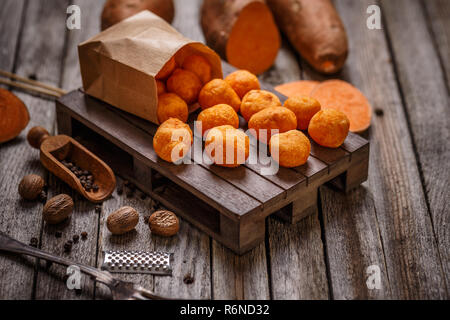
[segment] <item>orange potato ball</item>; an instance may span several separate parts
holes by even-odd
[[[285,101],[284,106],[294,112],[297,118],[297,128],[301,130],[306,130],[308,127],[311,119],[317,112],[321,110],[321,106],[319,102],[315,99],[310,97],[304,96],[292,96]]]
[[[301,131],[295,130],[291,130],[283,133],[273,135],[270,140],[269,147],[270,152],[273,159],[278,162],[280,166],[290,168],[302,165],[306,163],[310,154],[311,146],[309,139]]]
[[[168,79],[166,84],[169,92],[175,93],[183,99],[187,104],[191,104],[197,101],[198,95],[202,87],[200,79],[193,72],[181,69],[176,69]]]
[[[239,128],[239,118],[235,110],[230,106],[226,104],[219,104],[217,105],[206,109],[200,112],[197,118],[197,129],[200,133],[200,122],[201,124],[201,129],[202,137],[206,131],[212,128],[224,125],[229,125],[235,128]]]
[[[158,80],[167,78],[174,70],[176,67],[176,63],[174,57],[172,57],[161,69],[155,77]]]
[[[317,143],[322,146],[332,148],[337,148],[343,144],[348,134],[350,126],[349,120],[344,113],[334,109],[323,109],[314,115],[311,120],[308,128],[308,132],[311,138]]]
[[[156,80],[157,94],[158,96],[166,92],[166,90],[164,82],[160,81],[161,80]]]
[[[186,58],[183,63],[182,66],[183,69],[190,71],[194,73],[198,76],[202,83],[203,84],[204,84],[211,80],[211,66],[207,60],[207,59],[202,56],[198,55],[191,55]]]
[[[153,139],[153,147],[157,155],[164,160],[170,162],[175,162],[180,160],[186,156],[191,147],[193,140],[193,135],[189,126],[176,118],[170,118],[161,124],[158,128]]]
[[[251,90],[246,94],[242,100],[241,104],[240,111],[245,120],[248,122],[253,115],[262,110],[269,107],[281,107],[282,105],[278,97],[274,94],[268,91],[262,90]]]
[[[205,145],[205,150],[207,154],[216,165],[227,167],[236,167],[244,163],[249,155],[249,137],[244,132],[229,125],[223,125],[211,129],[207,135]]]
[[[260,84],[258,79],[255,75],[250,72],[246,70],[237,70],[227,76],[224,80],[231,86],[241,99],[251,90],[260,90]]]
[[[264,109],[253,115],[248,123],[248,128],[256,131],[256,137],[261,141],[265,143],[269,142],[271,136],[277,133],[281,133],[292,130],[296,129],[297,125],[297,121],[294,113],[288,109],[284,107],[270,107]],[[266,140],[263,133],[259,131],[264,129],[267,130]],[[278,132],[274,131],[276,128]]]
[[[236,112],[239,112],[241,101],[239,97],[236,93],[228,83],[221,79],[213,79],[203,86],[199,94],[198,101],[203,110],[219,104],[227,104],[233,107]]]
[[[160,124],[169,119],[170,118],[176,118],[183,122],[187,122],[188,118],[188,107],[184,100],[177,95],[173,93],[165,93],[157,97],[158,99],[157,116]]]

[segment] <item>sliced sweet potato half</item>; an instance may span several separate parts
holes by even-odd
[[[202,9],[201,25],[208,45],[217,52],[232,65],[238,68],[247,70],[255,74],[259,74],[271,67],[277,55],[280,45],[280,35],[274,19],[270,10],[263,0],[229,0],[225,1],[217,0],[204,0]]]
[[[319,81],[307,80],[300,80],[279,85],[275,87],[275,90],[284,95],[288,97],[294,96],[298,95],[309,96],[315,87],[321,83]]]
[[[312,92],[311,96],[320,102],[322,109],[332,108],[343,112],[350,120],[350,132],[363,132],[369,127],[371,122],[372,108],[368,100],[361,91],[349,83],[341,80],[327,80],[318,85]]]
[[[15,95],[9,91],[2,88],[0,88],[0,143],[2,143],[13,139],[20,134],[22,130],[26,127],[30,119],[28,110],[23,102]]]

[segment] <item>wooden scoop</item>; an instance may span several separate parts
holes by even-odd
[[[68,184],[72,188],[76,190],[90,201],[96,203],[101,202],[111,195],[115,188],[116,183],[116,179],[114,174],[110,167],[100,159],[71,137],[64,135],[50,136],[47,130],[41,127],[33,127],[29,132],[27,138],[31,146],[40,150],[40,160],[44,167]],[[84,170],[88,170],[93,176],[95,184],[99,187],[97,191],[86,191],[82,185],[79,179],[74,173],[60,162],[64,160],[72,162]]]

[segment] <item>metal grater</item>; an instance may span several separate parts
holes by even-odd
[[[106,270],[112,273],[141,273],[163,275],[172,275],[173,253],[161,252],[131,251],[115,251],[111,250],[109,251],[103,251],[104,259],[101,269]]]

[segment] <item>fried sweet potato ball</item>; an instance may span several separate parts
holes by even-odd
[[[157,94],[158,96],[166,92],[166,88],[164,82],[160,81],[161,80],[156,80],[157,92]]]
[[[311,120],[308,128],[308,132],[311,138],[317,143],[322,146],[332,148],[336,148],[342,145],[348,135],[350,124],[349,120],[343,112],[332,109],[323,109],[314,115]]]
[[[227,76],[224,80],[231,86],[241,99],[251,90],[260,90],[260,84],[257,77],[249,71],[245,70],[237,70]]]
[[[304,96],[292,96],[285,101],[284,106],[294,112],[297,118],[297,128],[301,130],[306,130],[312,117],[319,111],[320,111],[321,107],[320,103],[315,99],[310,97]]]
[[[193,141],[193,135],[191,130],[188,125],[175,118],[170,118],[161,124],[154,135],[153,144],[154,149],[158,156],[164,160],[170,162],[175,162],[184,158],[190,149]]]
[[[165,79],[173,72],[176,67],[176,63],[174,57],[172,57],[161,69],[155,77],[158,80]]]
[[[240,111],[245,120],[248,122],[253,115],[262,110],[269,107],[281,107],[282,105],[278,97],[274,94],[268,91],[262,90],[250,90],[243,98],[241,104]]]
[[[202,87],[201,81],[194,72],[181,69],[176,69],[168,79],[166,85],[169,92],[175,93],[183,99],[187,104],[191,104],[197,101],[198,95]]]
[[[200,55],[191,55],[186,58],[183,63],[182,66],[183,69],[190,71],[194,73],[198,76],[202,83],[203,84],[204,84],[211,80],[211,66],[207,60],[207,59]]]
[[[237,94],[227,82],[221,79],[213,79],[206,84],[201,90],[199,94],[198,101],[203,110],[219,104],[227,104],[233,107],[236,112],[239,112],[241,101]]]
[[[188,107],[184,100],[177,95],[173,93],[164,93],[158,97],[158,105],[157,114],[158,120],[160,124],[169,119],[170,118],[176,118],[183,122],[187,122],[188,118]]]
[[[229,125],[224,125],[213,128],[209,131],[206,138],[205,146],[205,150],[207,154],[216,165],[227,167],[236,167],[244,163],[249,155],[249,137],[244,132]]]
[[[300,131],[296,130],[291,130],[286,132],[278,134],[273,135],[270,140],[269,147],[272,156],[274,160],[278,162],[280,166],[289,168],[296,167],[302,165],[306,163],[310,154],[311,146],[309,139]]]
[[[230,125],[235,128],[239,128],[239,118],[235,110],[230,106],[226,104],[219,104],[209,108],[208,108],[199,113],[197,120],[197,128],[200,133],[200,121],[201,123],[201,129],[202,137],[206,131],[212,128],[224,125]]]
[[[288,109],[284,107],[269,107],[264,109],[253,115],[248,123],[248,128],[256,130],[256,137],[264,143],[268,143],[270,137],[276,133],[281,133],[292,130],[296,129],[297,125],[297,121],[294,113]],[[267,136],[264,135],[264,129],[267,130]],[[274,128],[278,130],[278,132],[273,132]],[[267,137],[267,140],[264,138]]]

